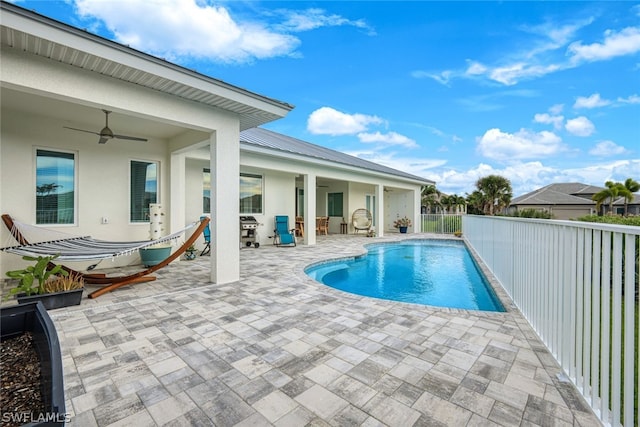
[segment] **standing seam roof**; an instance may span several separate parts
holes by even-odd
[[[388,174],[400,177],[419,181],[425,184],[434,184],[434,182],[424,178],[404,172],[363,159],[291,137],[261,128],[253,128],[240,132],[240,142],[253,145],[313,158],[342,164],[348,166],[356,167],[376,172]]]

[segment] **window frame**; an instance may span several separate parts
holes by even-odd
[[[156,164],[156,200],[149,203],[161,203],[161,162],[157,160],[153,160],[134,158],[130,158],[128,164],[128,178],[129,182],[128,189],[128,218],[129,224],[135,225],[136,224],[149,224],[149,218],[142,220],[132,220],[133,211],[132,200],[133,196],[132,191],[133,178],[132,169],[133,162],[152,164]]]
[[[34,224],[38,225],[57,226],[77,226],[79,211],[78,213],[79,175],[79,154],[77,150],[72,150],[55,148],[40,146],[33,146],[33,169],[34,197],[33,202],[34,212]],[[39,151],[66,154],[70,154],[73,159],[73,221],[66,223],[54,222],[56,223],[38,222],[38,216],[37,209],[38,203],[37,199],[38,175],[38,163]]]
[[[243,206],[241,197],[242,193],[242,183],[240,183],[239,193],[239,215],[264,215],[264,196],[265,180],[263,174],[258,174],[247,172],[240,172],[239,179],[243,177],[254,178],[260,178],[260,201],[259,212],[243,212]]]
[[[331,192],[327,194],[327,216],[332,217],[344,217],[344,192]],[[335,207],[335,202],[331,199],[340,194],[340,214],[338,215],[334,213]]]
[[[203,187],[202,196],[202,213],[205,214],[211,214],[211,172],[210,168],[203,168],[202,173],[202,183]],[[209,180],[208,184],[209,184],[208,190],[209,188],[209,204],[208,211],[205,207],[205,197],[206,183],[205,174],[209,173]]]

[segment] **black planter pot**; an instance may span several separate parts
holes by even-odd
[[[41,365],[42,385],[41,394],[47,413],[43,414],[32,414],[29,419],[34,421],[24,425],[33,426],[63,426],[66,420],[62,362],[59,340],[54,326],[46,310],[41,302],[34,302],[7,307],[0,309],[0,341],[15,337],[30,331],[33,335],[33,342]],[[19,365],[11,369],[20,369]]]
[[[60,308],[68,306],[77,305],[81,303],[82,296],[84,288],[45,294],[31,295],[27,296],[23,294],[17,296],[18,304],[22,304],[41,301],[44,306],[47,310]]]

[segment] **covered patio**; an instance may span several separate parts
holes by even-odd
[[[365,244],[407,238],[398,234],[375,238],[339,235],[318,236],[317,245],[281,248],[268,245],[240,250],[241,279],[231,284],[211,284],[209,257],[175,263],[159,272],[159,281],[123,288],[94,300],[83,299],[81,306],[51,311],[62,344],[67,409],[72,415],[70,426],[145,425],[289,426],[318,425],[408,426],[497,425],[600,425],[571,383],[562,380],[561,370],[520,313],[512,308],[504,292],[498,292],[509,312],[496,313],[437,308],[360,297],[329,288],[308,278],[303,272],[307,264],[332,258],[362,254]]]

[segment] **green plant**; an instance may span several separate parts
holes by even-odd
[[[407,227],[411,226],[411,221],[408,217],[404,216],[406,217],[399,218],[395,220],[393,224],[394,228]]]
[[[19,280],[18,285],[11,289],[4,299],[8,299],[10,296],[22,293],[27,295],[47,293],[45,289],[45,284],[50,277],[56,275],[63,276],[67,276],[68,272],[63,269],[60,264],[48,270],[49,263],[58,257],[58,255],[55,256],[39,257],[24,256],[22,260],[31,261],[35,261],[35,264],[19,270],[8,271],[6,274],[10,278]],[[37,284],[33,283],[37,280]]]
[[[462,231],[458,230],[454,232],[454,235],[457,237],[461,237],[462,235]]]
[[[196,252],[197,250],[194,244],[190,245],[186,250],[186,252]]]

